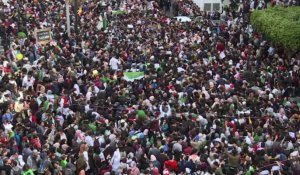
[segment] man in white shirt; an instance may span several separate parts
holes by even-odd
[[[28,74],[29,75],[25,75],[22,81],[22,86],[26,88],[27,90],[30,86],[33,87],[35,80],[35,79],[32,75]]]
[[[120,60],[115,57],[112,57],[110,60],[109,64],[112,70],[117,70],[119,69],[118,65],[119,67],[119,64],[121,64]]]
[[[92,134],[89,132],[87,132],[85,137],[85,141],[86,143],[89,147],[93,147],[94,145],[94,141],[92,137],[90,135]]]

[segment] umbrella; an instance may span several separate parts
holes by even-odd
[[[18,32],[17,36],[18,34],[18,37],[23,38],[27,38],[27,35],[23,32]]]
[[[126,11],[120,10],[116,10],[118,11],[112,11],[112,14],[115,15],[121,15],[126,14]]]
[[[190,18],[186,16],[178,16],[173,18],[177,19],[177,21],[184,22],[191,22],[192,21],[191,18]]]

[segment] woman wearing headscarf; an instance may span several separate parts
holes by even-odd
[[[80,154],[77,160],[77,164],[76,167],[77,165],[76,169],[77,173],[81,175],[85,175],[85,170],[87,166],[85,159],[83,154]]]
[[[131,164],[132,167],[130,171],[130,175],[139,175],[140,174],[140,170],[139,169],[136,165],[136,162],[133,161]]]
[[[121,156],[119,149],[118,147],[114,152],[113,156],[110,163],[112,166],[112,171],[115,171],[113,172],[117,173],[120,166]]]

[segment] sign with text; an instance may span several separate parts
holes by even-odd
[[[44,29],[35,29],[35,37],[40,44],[46,44],[52,40],[51,34],[51,30],[50,28],[46,28]]]

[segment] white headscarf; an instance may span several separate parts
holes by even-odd
[[[113,155],[112,160],[111,158],[112,170],[116,172],[117,172],[117,171],[119,168],[121,159],[121,155],[119,149],[117,148]]]

